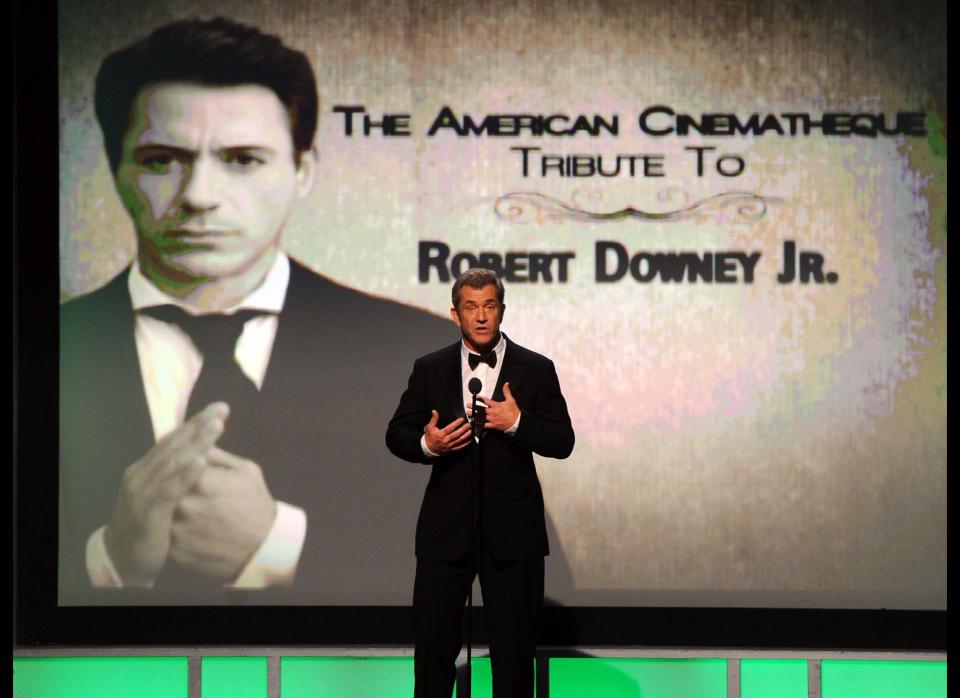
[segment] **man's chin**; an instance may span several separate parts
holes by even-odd
[[[499,333],[480,333],[482,334],[473,333],[468,339],[470,344],[475,348],[482,353],[484,353],[494,348],[496,341],[499,337]]]
[[[250,266],[250,260],[236,255],[226,254],[221,250],[197,248],[172,255],[166,255],[163,260],[163,265],[179,280],[185,282],[214,280],[234,276],[241,273]]]

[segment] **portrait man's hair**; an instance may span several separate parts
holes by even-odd
[[[278,37],[264,33],[253,27],[218,17],[209,20],[193,19],[181,20],[162,26],[145,38],[111,54],[104,60],[96,77],[95,92],[95,112],[103,133],[106,152],[112,170],[116,171],[121,158],[123,135],[128,127],[133,103],[140,91],[148,85],[165,82],[189,82],[212,86],[261,85],[272,90],[284,106],[288,115],[296,159],[312,147],[317,121],[319,103],[314,72],[306,55],[284,45]]]
[[[452,301],[453,307],[457,307],[459,300],[459,290],[465,286],[476,289],[480,289],[493,284],[496,288],[498,301],[500,305],[504,305],[505,290],[502,282],[495,272],[489,269],[474,267],[463,272],[454,283],[452,290]]]

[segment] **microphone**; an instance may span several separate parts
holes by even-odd
[[[477,397],[482,388],[482,382],[479,378],[473,377],[468,383],[468,389],[472,396],[472,418],[473,436],[478,439],[482,436],[484,430],[485,416],[485,406],[481,402],[478,406]]]

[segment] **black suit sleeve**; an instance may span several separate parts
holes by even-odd
[[[561,392],[558,378],[553,363],[548,361],[534,396],[534,402],[531,407],[521,406],[521,419],[514,438],[535,453],[542,456],[562,459],[568,457],[572,451],[575,439],[565,400]]]
[[[426,402],[423,392],[426,381],[425,373],[426,369],[418,359],[415,364],[406,389],[392,418],[389,423],[386,434],[386,445],[393,454],[402,459],[411,462],[429,464],[431,460],[422,452],[421,443],[425,425],[430,421],[431,410],[426,408]]]

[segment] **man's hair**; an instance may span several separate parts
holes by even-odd
[[[458,307],[460,289],[465,286],[468,286],[475,289],[480,289],[493,284],[496,288],[498,301],[501,307],[504,303],[505,290],[502,282],[495,272],[489,269],[473,267],[467,270],[460,275],[453,284],[452,291],[452,303],[454,308]]]
[[[122,139],[130,123],[132,107],[137,95],[145,86],[163,82],[187,82],[213,86],[256,84],[272,89],[287,110],[297,163],[303,153],[311,148],[316,130],[319,103],[314,72],[306,55],[284,45],[277,36],[265,34],[256,28],[221,17],[206,20],[194,19],[179,20],[159,27],[148,36],[108,56],[100,66],[95,83],[95,113],[103,133],[106,152],[112,170],[116,171],[122,155]]]

